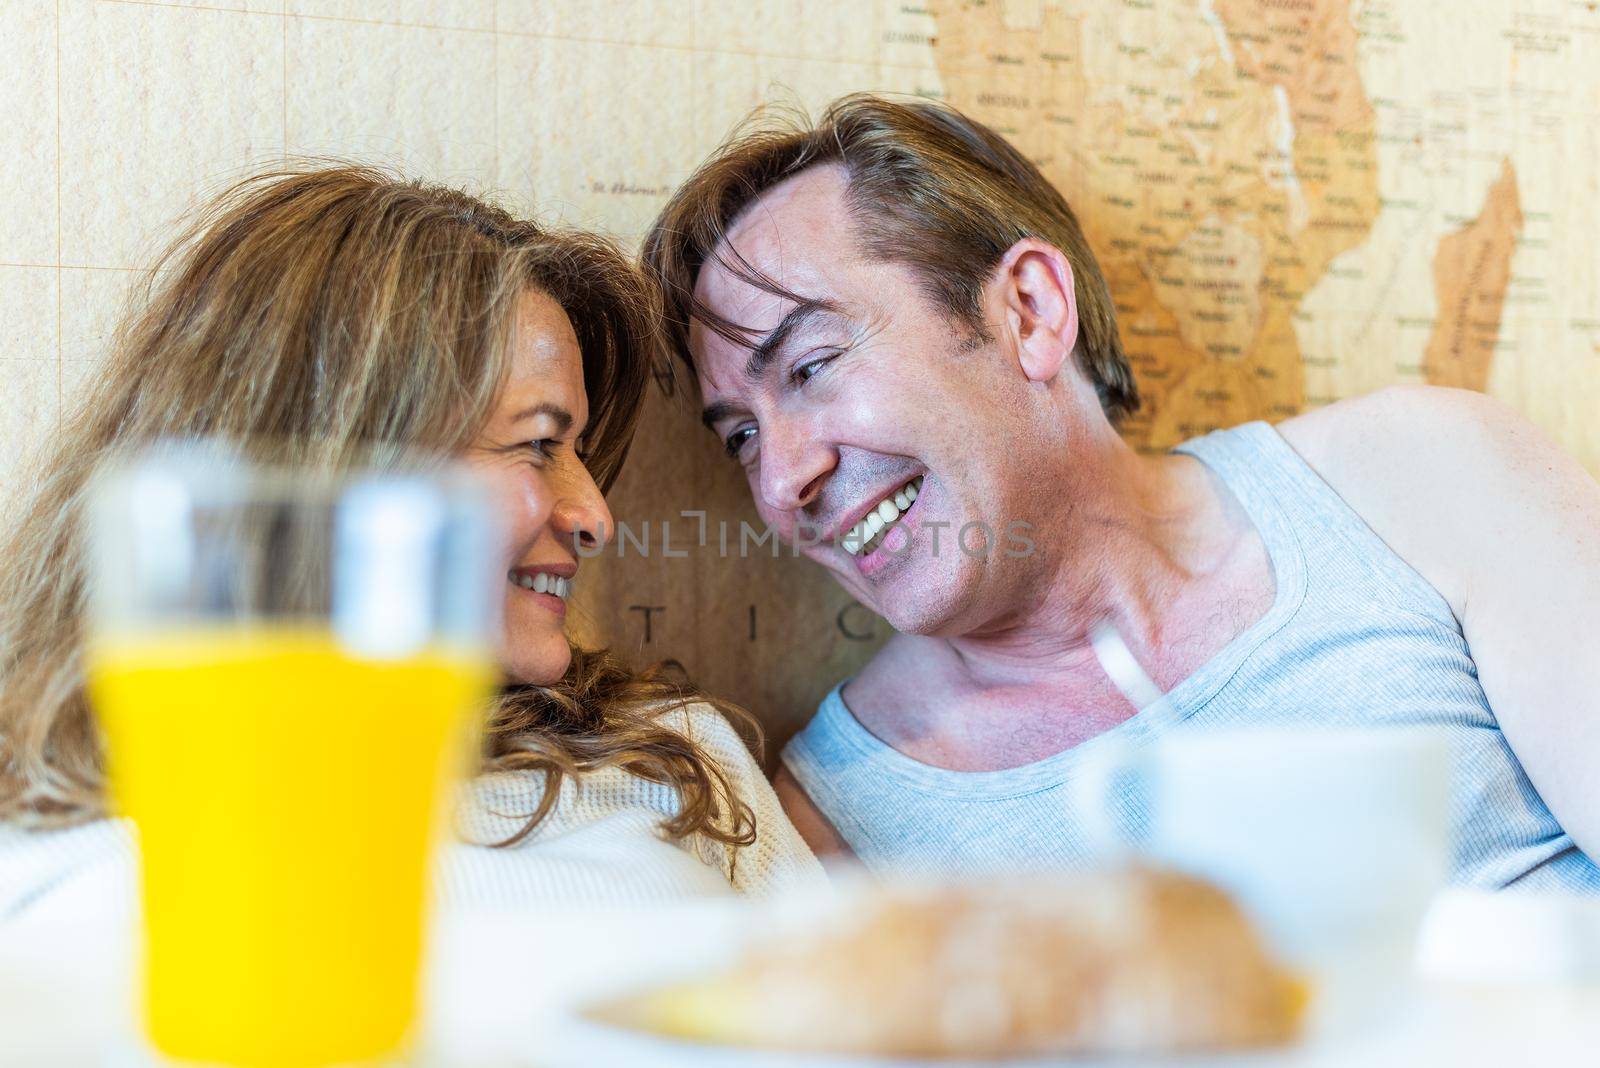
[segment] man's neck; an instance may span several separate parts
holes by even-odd
[[[1036,688],[1049,692],[1057,682],[1072,688],[1080,687],[1086,674],[1097,679],[1101,673],[1088,636],[1098,624],[1115,628],[1150,673],[1159,676],[1165,623],[1192,584],[1212,573],[1235,545],[1241,532],[1202,465],[1182,456],[1143,457],[1117,441],[1098,468],[1102,473],[1079,499],[1066,502],[1035,539],[1041,546],[1062,545],[1068,551],[1050,554],[1038,595],[980,628],[944,641],[974,687]]]
[[[1104,673],[1089,638],[1098,623],[1112,626],[1156,685],[1168,691],[1264,612],[1272,593],[1270,561],[1247,515],[1200,462],[1184,456],[1140,457],[1117,441],[1092,484],[1075,486],[1060,516],[1047,516],[1034,535],[1037,546],[1070,546],[1071,552],[1051,555],[1032,587],[1040,592],[1014,609],[958,637],[899,636],[846,693],[852,708],[875,733],[914,759],[961,770],[986,770],[1026,763],[1071,747],[1126,720],[1137,710]],[[933,684],[908,689],[908,677]]]

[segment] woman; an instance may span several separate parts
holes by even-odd
[[[449,900],[633,900],[729,888],[756,894],[822,877],[719,707],[657,670],[633,674],[607,654],[570,647],[561,624],[579,560],[574,541],[593,541],[613,526],[601,492],[614,481],[628,449],[657,353],[656,297],[617,249],[592,235],[543,229],[457,191],[401,182],[364,168],[271,174],[243,182],[210,206],[153,271],[144,307],[124,324],[105,369],[44,459],[35,489],[0,552],[0,919],[65,881],[101,878],[132,858],[121,823],[104,819],[103,768],[82,679],[83,553],[79,532],[88,475],[109,452],[164,437],[202,435],[266,444],[293,463],[334,468],[387,447],[455,453],[492,475],[515,535],[505,591],[504,676],[461,831],[467,841],[501,848],[452,846],[441,868],[442,893]]]

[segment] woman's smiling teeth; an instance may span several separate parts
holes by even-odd
[[[894,526],[917,498],[924,476],[918,476],[884,499],[844,536],[840,543],[845,550],[853,556],[869,553],[876,549],[889,529]]]
[[[531,591],[541,593],[550,593],[564,600],[568,597],[572,584],[572,580],[543,572],[523,572],[513,571],[508,573],[508,579],[514,584]]]

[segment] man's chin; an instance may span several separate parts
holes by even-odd
[[[885,599],[884,603],[876,605],[868,603],[895,631],[905,634],[935,637],[959,636],[964,599],[945,596],[930,596],[926,591],[915,595]]]

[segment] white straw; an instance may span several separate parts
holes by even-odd
[[[1092,647],[1103,669],[1112,682],[1140,713],[1151,713],[1162,719],[1170,718],[1174,710],[1167,696],[1154,682],[1140,665],[1117,629],[1107,620],[1102,619],[1094,624],[1089,635]]]

